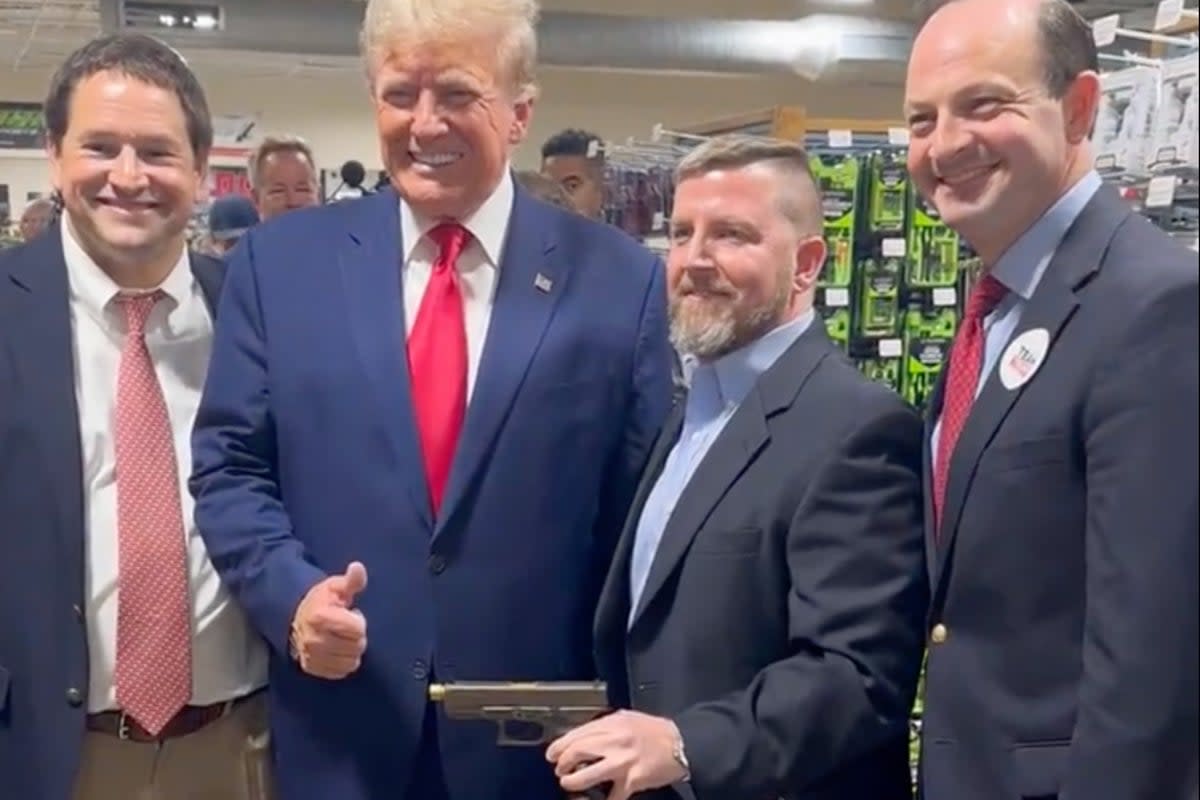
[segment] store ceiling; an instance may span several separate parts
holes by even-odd
[[[766,53],[761,46],[737,48],[729,43],[743,38],[726,35],[736,29],[753,38],[754,30],[699,26],[704,19],[730,18],[731,8],[743,19],[794,19],[803,15],[834,12],[869,19],[903,20],[911,8],[911,0],[801,2],[795,0],[653,0],[658,17],[639,25],[628,19],[599,20],[605,27],[600,33],[587,15],[601,4],[607,14],[642,15],[649,4],[642,0],[544,0],[543,61],[549,66],[657,71],[737,74],[786,71],[790,67],[788,54]],[[302,76],[357,71],[353,42],[363,0],[194,0],[226,6],[227,30],[176,40],[189,59],[208,74],[233,74],[245,78],[260,76]],[[71,50],[118,19],[119,0],[0,0],[0,70],[46,72],[59,63]],[[851,38],[862,51],[879,49],[878,55],[860,60],[894,72],[904,47],[895,27],[858,29]],[[1154,4],[1145,0],[1082,0],[1076,4],[1089,17],[1142,10]],[[283,11],[289,12],[290,22],[280,22]]]

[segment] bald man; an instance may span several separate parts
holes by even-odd
[[[927,422],[925,481],[927,496],[926,534],[932,592],[922,770],[925,800],[1183,800],[1197,795],[1198,465],[1197,274],[1195,256],[1131,210],[1094,172],[1088,140],[1101,95],[1091,27],[1063,0],[956,0],[937,4],[919,31],[912,51],[906,90],[910,171],[919,190],[978,253],[986,269],[973,291]]]

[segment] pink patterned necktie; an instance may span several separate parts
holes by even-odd
[[[144,337],[145,322],[162,293],[118,297],[128,327],[120,362],[117,393],[115,436],[119,554],[116,696],[122,710],[155,736],[190,699],[192,682],[190,612],[186,542],[179,490],[177,461],[165,402]]]
[[[934,474],[934,490],[933,501],[935,538],[939,538],[946,491],[953,453],[976,397],[982,364],[986,339],[982,323],[1007,294],[1007,288],[998,280],[989,274],[984,276],[976,283],[968,299],[961,324],[952,347],[944,391],[940,432]]]

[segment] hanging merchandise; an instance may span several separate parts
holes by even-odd
[[[1109,46],[1118,38],[1149,44],[1141,52],[1101,50],[1102,61],[1136,65],[1101,74],[1103,96],[1093,139],[1096,154],[1095,167],[1105,179],[1116,185],[1134,208],[1190,248],[1200,250],[1200,129],[1197,122],[1200,115],[1200,83],[1195,16],[1187,26],[1178,5],[1160,2],[1153,32],[1123,28],[1115,16],[1092,22],[1098,45]],[[1190,36],[1177,35],[1191,30]]]
[[[1154,172],[1181,167],[1195,169],[1200,166],[1200,126],[1198,120],[1200,101],[1197,96],[1200,70],[1200,62],[1194,54],[1166,61],[1162,64],[1160,102],[1154,121],[1152,142],[1147,167]]]
[[[1146,172],[1147,155],[1145,151],[1153,126],[1160,71],[1152,67],[1137,66],[1101,75],[1102,96],[1095,129],[1095,167],[1104,175],[1140,176]]]
[[[810,158],[810,169],[821,192],[824,217],[824,233],[827,249],[826,261],[818,280],[818,285],[828,287],[850,287],[854,263],[854,243],[858,206],[860,162],[856,155],[839,153],[813,154]]]
[[[610,224],[645,242],[649,239],[658,239],[666,232],[668,218],[674,199],[674,168],[689,148],[685,146],[652,142],[630,142],[624,145],[605,143],[588,152],[592,157],[602,150],[605,156],[605,197],[604,218]]]

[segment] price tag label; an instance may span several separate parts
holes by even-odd
[[[1120,18],[1118,14],[1113,14],[1093,20],[1092,25],[1094,41],[1097,47],[1104,47],[1110,45],[1116,41],[1116,33],[1119,26]]]
[[[884,257],[891,258],[903,258],[906,254],[906,240],[902,238],[890,238],[882,240],[882,253]]]
[[[1160,31],[1172,28],[1180,23],[1183,13],[1183,0],[1164,0],[1158,3],[1155,17],[1154,30]]]
[[[957,303],[957,290],[953,287],[934,288],[932,295],[933,305],[937,307],[954,307]]]
[[[888,129],[888,141],[892,146],[907,147],[910,142],[909,129],[901,127],[892,127]]]
[[[850,294],[848,288],[827,288],[825,291],[825,305],[829,308],[840,308],[849,307],[850,303]]]
[[[1177,180],[1176,176],[1166,175],[1152,178],[1149,183],[1146,194],[1145,207],[1150,208],[1163,208],[1170,207],[1174,202]]]
[[[853,133],[849,130],[836,129],[828,131],[828,142],[830,147],[839,148],[848,148],[853,146]]]
[[[902,356],[903,352],[903,347],[901,339],[884,339],[879,341],[878,346],[878,352],[880,357],[885,358],[897,358]]]

